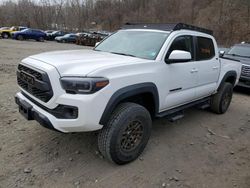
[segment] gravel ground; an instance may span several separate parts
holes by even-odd
[[[15,70],[18,63],[21,59],[30,55],[46,51],[85,48],[71,44],[59,44],[52,42],[38,43],[40,42],[6,40],[0,39],[0,163],[0,188],[13,187],[125,187],[172,187],[195,188],[229,188],[233,187],[244,188],[250,188],[250,92],[240,88],[235,91],[232,103],[227,113],[223,115],[217,115],[210,112],[196,109],[191,109],[186,112],[184,118],[173,124],[164,119],[154,121],[151,139],[142,156],[133,163],[123,166],[117,166],[108,162],[102,158],[97,149],[96,133],[63,134],[47,130],[34,121],[28,122],[20,115],[14,102],[14,96],[18,89],[16,82]]]

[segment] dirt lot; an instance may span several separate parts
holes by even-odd
[[[59,44],[52,42],[46,42],[42,43],[27,41],[22,42],[10,40],[0,40],[0,168],[0,188],[13,187],[125,187],[173,187],[196,188],[229,188],[233,187],[250,188],[250,92],[243,89],[236,89],[230,109],[225,115],[216,115],[208,111],[193,109],[188,110],[184,119],[171,124],[164,119],[154,120],[152,136],[147,147],[141,158],[130,164],[123,166],[117,166],[108,162],[101,157],[97,150],[96,133],[62,134],[45,129],[35,122],[28,122],[19,114],[13,98],[18,89],[16,82],[15,71],[18,62],[29,55],[46,51],[83,48],[72,44]]]

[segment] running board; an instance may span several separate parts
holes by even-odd
[[[171,121],[169,122],[174,122],[183,118],[184,117],[184,113],[183,112],[179,112],[179,113],[174,114],[167,116],[166,115],[167,120]]]
[[[201,107],[205,107],[207,108],[210,103],[209,104],[210,98],[211,97],[208,97],[201,99],[181,106],[180,106],[176,108],[164,111],[157,114],[156,115],[157,118],[168,117],[166,118],[173,116],[173,117],[177,115],[175,114],[183,114],[183,110],[187,109],[188,108],[201,105]],[[184,115],[181,117],[182,116],[178,116],[182,118]],[[176,119],[175,117],[174,119]]]
[[[198,109],[204,110],[210,107],[210,105],[207,101],[207,103],[202,104],[198,106]]]

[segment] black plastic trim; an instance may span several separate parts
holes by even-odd
[[[208,29],[203,28],[195,26],[182,23],[173,23],[167,24],[149,23],[127,23],[121,28],[124,29],[154,29],[166,31],[170,31],[183,30],[181,29],[196,31],[204,33],[211,35],[213,35],[213,31]]]
[[[23,95],[33,103],[35,104],[42,109],[59,119],[77,119],[78,117],[78,108],[73,106],[63,105],[59,105],[55,108],[54,109],[50,109],[42,105],[35,100],[33,99],[25,93],[23,92],[21,92]],[[76,111],[77,115],[74,118],[66,117],[66,113],[65,113],[62,111],[59,110],[64,107],[67,108],[71,108]]]
[[[195,101],[192,102],[178,107],[168,110],[161,112],[156,115],[156,117],[160,118],[172,115],[173,114],[180,112],[184,110],[192,107],[203,103],[208,103],[209,105],[210,97],[208,97]]]
[[[171,92],[182,90],[182,87],[178,87],[180,88],[177,88],[169,90]]]
[[[22,113],[26,118],[26,119],[30,121],[31,120],[35,120],[41,125],[46,128],[54,131],[60,132],[62,132],[58,130],[54,128],[54,127],[48,118],[34,109],[27,101],[19,99],[18,97],[15,97],[15,101],[16,103],[19,107],[20,109],[20,104],[23,103],[21,104],[26,104],[26,106],[28,105],[30,112],[31,113],[26,115]]]
[[[17,74],[17,80],[18,84],[21,88],[40,100],[44,102],[48,102],[53,96],[53,92],[51,84],[47,73],[43,71],[33,67],[31,68],[25,65],[21,64],[19,64],[18,67],[16,74]],[[23,78],[22,73],[25,75],[26,75],[27,78]]]
[[[152,94],[154,98],[155,110],[155,114],[158,113],[159,109],[159,97],[157,88],[155,84],[149,82],[147,83],[142,83],[129,86],[122,88],[115,92],[110,99],[102,115],[100,122],[101,125],[105,125],[108,121],[111,114],[119,103],[120,102],[125,99],[136,95],[146,93],[150,93]]]
[[[220,89],[223,85],[225,83],[226,79],[232,76],[234,77],[234,81],[233,85],[234,87],[237,78],[237,74],[236,71],[230,71],[226,73],[223,78],[217,90],[217,91],[220,90]]]

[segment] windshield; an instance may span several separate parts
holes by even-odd
[[[31,30],[29,29],[25,29],[20,32],[27,32]]]
[[[8,27],[1,27],[0,30],[7,30],[11,28]]]
[[[235,46],[227,53],[230,55],[232,55],[237,56],[250,58],[250,47],[244,46]]]
[[[117,54],[137,57],[146,59],[155,60],[162,46],[167,38],[169,34],[169,33],[164,32],[148,31],[124,30],[120,30],[114,34],[109,37],[97,46],[94,50],[108,52]]]

